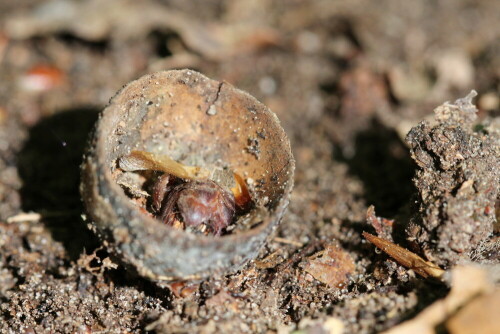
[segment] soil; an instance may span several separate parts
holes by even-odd
[[[423,278],[379,252],[361,236],[364,230],[407,248],[444,269],[463,262],[500,264],[499,183],[500,2],[485,0],[400,3],[394,0],[333,2],[326,0],[304,1],[186,1],[174,0],[142,1],[0,1],[0,331],[8,333],[290,333],[337,333],[331,328],[342,325],[345,333],[373,333],[385,330],[411,318],[450,290],[446,284]],[[276,113],[291,142],[296,162],[295,185],[288,210],[275,236],[264,247],[257,258],[237,272],[200,281],[154,283],[125,268],[88,229],[78,188],[83,151],[100,111],[123,85],[145,74],[175,68],[192,68],[216,80],[223,80],[250,93]],[[450,105],[442,103],[464,97],[474,88],[479,94],[472,102],[478,108],[476,120],[468,117],[474,106],[462,100]]]

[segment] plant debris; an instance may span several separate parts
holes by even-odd
[[[163,155],[153,154],[149,152],[141,151],[131,151],[129,155],[121,157],[119,163],[120,168],[126,171],[153,170],[164,172],[179,178],[186,179],[206,179],[209,175],[209,171],[203,168],[187,166],[179,163],[175,161],[167,155]]]
[[[370,242],[387,254],[397,262],[405,267],[414,271],[425,278],[431,277],[440,279],[446,272],[434,264],[423,259],[417,255],[391,242],[365,232],[363,232],[363,236]]]
[[[337,244],[329,244],[321,251],[308,258],[306,263],[304,265],[304,270],[310,274],[316,279],[323,283],[324,283],[333,288],[341,288],[346,285],[354,274],[355,266],[352,257]]]
[[[451,290],[447,297],[432,304],[414,318],[399,325],[389,331],[383,332],[386,334],[407,334],[436,333],[436,328],[450,318],[451,323],[448,323],[448,328],[452,330],[459,320],[454,320],[456,312],[463,308],[465,313],[469,306],[474,307],[475,303],[485,301],[480,296],[485,296],[487,301],[492,299],[486,296],[492,296],[493,285],[485,271],[475,266],[458,266],[451,271]],[[482,311],[487,319],[487,323],[472,322],[477,325],[475,333],[496,333],[500,326],[500,322],[497,315],[488,312]],[[468,333],[465,328],[458,328],[456,332],[452,331],[449,333],[453,334]],[[492,309],[494,302],[491,302],[484,307]],[[484,332],[479,329],[482,328],[486,330],[495,329],[493,332]],[[464,329],[464,333],[459,330]]]
[[[500,310],[500,289],[496,289],[495,291],[489,294],[483,294],[480,296],[475,298],[460,309],[459,309],[457,313],[447,320],[445,325],[450,334],[471,334],[475,333],[490,334],[500,333],[500,320],[498,316],[498,310]]]
[[[393,230],[394,220],[390,220],[382,217],[377,217],[375,213],[375,209],[373,205],[367,209],[366,218],[367,222],[374,228],[376,232],[379,237],[385,239],[386,241],[393,242],[392,234]]]

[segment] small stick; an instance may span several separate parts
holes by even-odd
[[[21,212],[13,216],[6,218],[6,222],[10,224],[13,223],[19,223],[24,222],[35,223],[40,221],[43,219],[57,218],[61,218],[76,216],[81,212],[78,210],[66,210],[64,211],[51,211],[29,212]]]
[[[10,223],[31,222],[37,222],[41,220],[42,216],[40,213],[30,212],[28,213],[20,213],[15,215],[8,218],[7,218],[6,222],[10,224]]]
[[[299,247],[303,247],[303,244],[299,242],[283,238],[279,237],[275,237],[273,240],[273,241],[284,244],[289,244],[301,248]]]
[[[440,279],[443,275],[446,272],[436,265],[428,261],[426,261],[414,253],[391,242],[363,231],[363,236],[370,242],[387,254],[400,264],[405,267],[413,270],[417,273],[425,278],[432,277]]]

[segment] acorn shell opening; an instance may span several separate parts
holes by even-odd
[[[154,279],[175,279],[207,276],[212,273],[234,271],[256,256],[268,237],[276,228],[288,204],[293,182],[294,161],[288,140],[275,115],[253,97],[227,83],[212,80],[197,72],[190,70],[177,70],[150,74],[128,84],[113,97],[99,119],[82,166],[82,195],[94,229],[103,241],[123,262],[133,265],[141,275]],[[250,218],[256,221],[253,228],[246,230],[236,230],[230,234],[219,237],[197,235],[181,230],[177,230],[143,213],[130,199],[116,182],[116,178],[120,171],[117,160],[135,150],[167,155],[186,165],[208,168],[230,168],[245,180],[252,190],[252,199],[259,210],[250,211]]]

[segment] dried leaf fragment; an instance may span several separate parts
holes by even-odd
[[[381,217],[376,216],[375,209],[372,204],[367,210],[366,217],[367,222],[374,228],[378,235],[386,239],[387,240],[392,242],[392,234],[394,221]]]
[[[383,333],[388,334],[418,334],[427,333],[432,334],[436,333],[436,326],[443,323],[448,318],[456,313],[458,309],[465,308],[476,300],[476,297],[490,293],[493,289],[493,285],[488,276],[485,270],[474,266],[457,266],[451,270],[451,291],[444,299],[438,300],[418,314],[415,318],[404,322],[397,326]],[[486,333],[478,329],[475,333]],[[454,334],[461,334],[461,332],[457,332],[449,331]],[[470,324],[477,324],[476,320]]]
[[[337,288],[341,287],[347,283],[355,268],[354,262],[350,255],[339,246],[335,244],[330,244],[323,250],[308,258],[309,260],[305,265],[304,270],[313,276],[315,279],[332,287]]]
[[[397,262],[405,267],[413,270],[417,273],[425,278],[429,277],[440,278],[446,272],[434,264],[423,259],[419,256],[391,242],[363,231],[363,236],[370,242],[394,259]]]
[[[119,162],[119,166],[125,171],[152,170],[161,171],[183,179],[205,179],[209,177],[209,171],[201,167],[186,166],[165,155],[136,150],[132,152],[128,155],[120,158]]]
[[[174,295],[175,297],[180,298],[187,298],[191,296],[196,292],[197,292],[199,288],[199,284],[189,284],[189,282],[185,281],[178,281],[172,283],[168,285],[171,291]]]
[[[450,319],[446,323],[446,328],[453,334],[471,334],[475,333],[490,334],[500,333],[500,318],[497,316],[500,309],[500,289],[496,289],[494,293],[483,295],[473,300],[461,309]]]

